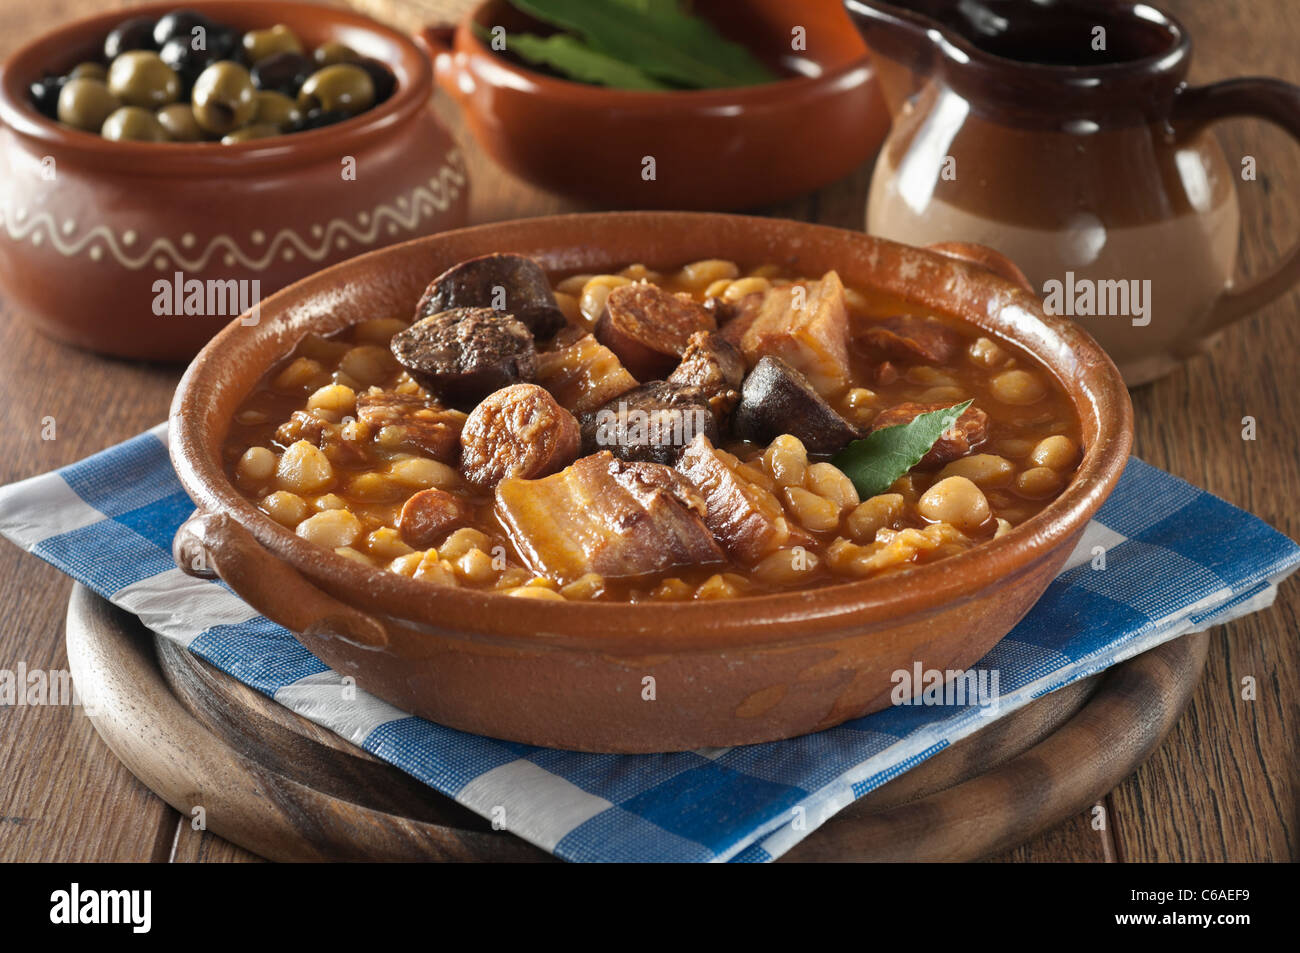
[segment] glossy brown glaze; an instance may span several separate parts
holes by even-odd
[[[464,730],[532,743],[599,751],[659,751],[772,740],[823,728],[888,705],[892,673],[920,661],[928,668],[958,668],[975,662],[1019,620],[1049,583],[1121,473],[1131,444],[1132,408],[1115,367],[1089,337],[1070,323],[1044,316],[1035,298],[1015,283],[965,261],[845,231],[788,221],[679,213],[623,213],[544,218],[474,228],[413,242],[338,265],[265,302],[259,326],[230,325],[190,366],[177,393],[171,417],[171,448],[177,472],[201,511],[177,536],[178,561],[193,572],[214,568],[245,600],[294,631],[309,650],[371,692],[417,714]],[[465,590],[446,591],[356,564],[304,541],[259,512],[225,477],[221,451],[232,414],[266,371],[308,333],[332,333],[377,312],[411,309],[431,275],[465,258],[498,250],[535,256],[550,271],[593,271],[631,260],[657,267],[717,255],[743,261],[778,261],[815,274],[835,267],[849,284],[900,296],[957,316],[1031,351],[1065,387],[1076,409],[1087,451],[1073,481],[1052,505],[999,539],[943,562],[881,579],[724,603],[611,604],[532,602],[525,613],[511,597]],[[1015,268],[983,252],[953,251],[982,257],[1012,276]],[[643,700],[647,677],[654,678],[655,701]]]
[[[1138,14],[1133,0],[980,0],[959,5],[945,0],[845,0],[844,4],[867,43],[880,60],[882,90],[892,111],[928,78],[937,73],[982,116],[1003,124],[1053,130],[1082,116],[1100,125],[1141,125],[1165,119],[1187,73],[1192,41],[1174,19],[1158,13]],[[1104,49],[1094,46],[1095,30],[1104,30]]]
[[[1259,308],[1300,280],[1300,243],[1259,278],[1243,283],[1234,279],[1240,215],[1233,181],[1244,171],[1230,166],[1208,124],[1231,116],[1255,116],[1274,122],[1300,141],[1300,88],[1276,80],[1255,78],[1188,87],[1192,40],[1178,20],[1146,4],[1123,0],[978,0],[958,5],[936,0],[845,0],[845,6],[871,48],[893,125],[875,166],[867,218],[869,232],[903,242],[929,241],[941,236],[991,245],[1015,259],[1042,293],[1049,283],[1148,282],[1143,312],[1106,313],[1087,307],[1052,305],[1080,322],[1112,355],[1131,386],[1164,374],[1225,325]]]
[[[309,273],[367,250],[462,225],[467,216],[467,173],[456,145],[426,107],[433,86],[429,61],[407,37],[358,14],[308,3],[210,2],[192,4],[196,10],[243,30],[283,22],[311,44],[342,39],[359,51],[383,60],[397,74],[398,88],[390,100],[361,116],[333,127],[236,145],[114,142],[55,124],[28,103],[27,85],[42,75],[92,57],[123,15],[119,10],[71,23],[24,46],[6,61],[0,75],[0,281],[10,299],[45,332],[68,343],[120,356],[171,360],[188,359],[238,311],[206,297],[208,280],[244,282],[245,295],[265,297]],[[203,314],[158,314],[159,280],[174,286],[176,274],[205,284]],[[131,9],[133,14],[158,16],[176,5],[162,2]],[[344,176],[348,162],[355,164],[355,176]]]
[[[696,7],[730,38],[746,44],[765,60],[794,77],[752,87],[663,93],[602,88],[548,76],[492,51],[472,33],[472,23],[488,26],[517,24],[520,16],[502,0],[489,0],[472,11],[458,27],[430,27],[418,36],[434,58],[438,82],[461,105],[470,129],[489,154],[506,169],[540,187],[611,207],[736,210],[787,199],[845,176],[876,150],[886,130],[887,118],[866,51],[841,9],[828,3],[801,5],[796,16],[785,0],[746,0],[743,13],[735,0],[707,0]],[[807,51],[791,52],[791,29],[796,23],[806,29]],[[654,158],[654,180],[643,178],[646,157]]]

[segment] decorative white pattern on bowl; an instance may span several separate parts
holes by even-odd
[[[26,207],[0,209],[0,229],[15,241],[28,241],[37,246],[47,243],[66,258],[86,254],[94,261],[102,260],[106,251],[121,267],[137,271],[150,265],[159,272],[176,268],[193,273],[203,271],[218,253],[224,266],[264,272],[276,259],[291,261],[299,256],[315,263],[323,260],[333,251],[344,251],[351,244],[366,246],[404,231],[414,232],[422,219],[448,210],[466,183],[464,160],[460,150],[451,150],[435,175],[412,190],[357,215],[355,223],[340,217],[312,226],[310,239],[289,228],[278,230],[268,241],[267,232],[257,228],[249,234],[249,243],[259,249],[246,253],[231,235],[220,234],[211,238],[201,252],[192,252],[198,240],[192,233],[183,234],[178,241],[159,236],[136,254],[131,251],[142,242],[136,230],[127,229],[119,235],[106,225],[99,225],[77,236],[77,222],[68,218],[59,225],[48,211],[31,215]]]

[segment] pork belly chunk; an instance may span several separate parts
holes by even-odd
[[[743,356],[735,346],[717,333],[696,332],[691,337],[678,365],[667,378],[667,384],[693,393],[707,403],[719,425],[723,425],[740,400],[740,389],[745,375],[746,367]]]
[[[607,451],[582,458],[557,474],[538,480],[508,478],[496,486],[496,512],[522,558],[531,570],[567,582],[592,571],[610,579],[665,571],[680,566],[721,562],[725,557],[704,522],[705,498],[684,476],[664,465],[620,460]]]
[[[435,401],[421,396],[400,394],[374,387],[357,397],[357,417],[377,435],[384,428],[394,428],[394,435],[400,438],[402,448],[453,465],[458,462],[460,437],[466,418],[465,412],[441,406]]]
[[[822,397],[837,395],[848,386],[850,380],[848,315],[843,284],[836,271],[829,271],[819,280],[807,286],[791,285],[773,288],[765,294],[759,312],[741,338],[741,348],[751,366],[764,356],[778,357],[802,373]]]
[[[536,382],[551,392],[563,407],[577,416],[594,410],[637,386],[637,380],[630,374],[611,350],[598,342],[594,336],[587,335],[568,345],[539,354]]]
[[[581,416],[582,450],[584,454],[607,450],[623,460],[646,461],[672,466],[696,434],[703,433],[715,439],[719,434],[714,412],[696,388],[678,388],[666,381],[654,381],[638,387],[614,399],[598,410]]]
[[[686,448],[676,466],[703,495],[706,505],[705,524],[732,557],[747,564],[756,563],[776,550],[793,545],[813,545],[816,541],[799,527],[791,524],[780,501],[770,490],[746,477],[735,457],[715,448],[705,435],[700,435]]]
[[[766,292],[753,292],[733,301],[727,301],[718,297],[707,298],[702,306],[714,316],[719,329],[718,333],[731,344],[739,348],[745,334],[757,318],[762,308]]]

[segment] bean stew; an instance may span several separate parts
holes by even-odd
[[[836,272],[810,277],[770,264],[749,268],[724,260],[697,261],[661,274],[636,263],[617,272],[551,277],[527,257],[492,255],[460,263],[433,281],[412,315],[377,315],[334,336],[309,336],[258,385],[236,414],[224,445],[229,478],[263,512],[304,539],[365,565],[438,585],[493,590],[517,597],[563,600],[702,600],[817,587],[907,570],[981,545],[1034,516],[1062,493],[1083,453],[1079,422],[1067,394],[1046,368],[1020,348],[955,318],[844,286]],[[906,426],[913,457],[884,456],[867,480],[850,465]]]

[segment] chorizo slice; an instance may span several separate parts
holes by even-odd
[[[466,419],[464,412],[438,405],[423,397],[373,389],[369,392],[357,396],[357,415],[377,437],[384,428],[396,428],[393,437],[397,445],[451,465],[456,463],[459,451],[460,434]]]
[[[594,329],[595,337],[614,352],[637,380],[659,380],[672,371],[688,344],[691,335],[698,331],[711,331],[715,329],[714,317],[699,303],[688,297],[680,296],[652,284],[642,282],[625,285],[612,289]]]
[[[674,567],[722,562],[725,556],[704,523],[705,501],[699,491],[677,472],[654,463],[620,461],[608,451],[585,457],[558,473],[536,481],[510,477],[496,486],[496,511],[517,551],[531,570],[568,582],[592,571],[608,578],[636,576],[669,570]]]
[[[421,319],[391,338],[391,350],[399,362],[416,382],[454,406],[470,407],[492,392],[514,383],[534,379],[537,367],[537,355],[532,334],[524,324],[510,313],[477,307],[449,309]]]
[[[545,389],[535,384],[521,382],[488,395],[469,415],[461,434],[461,470],[467,481],[488,489],[507,477],[534,479],[561,470],[577,457],[581,440],[578,421]]]
[[[937,467],[969,454],[986,440],[988,435],[989,419],[986,413],[972,404],[957,420],[951,428],[944,432],[917,466],[925,468]],[[886,427],[906,424],[921,414],[943,409],[950,404],[905,402],[880,412],[872,422],[871,431],[875,431]]]
[[[745,361],[739,350],[718,333],[696,332],[691,337],[678,365],[665,381],[671,386],[691,391],[708,404],[719,426],[723,425],[740,400],[740,388],[745,375]]]
[[[445,271],[429,284],[416,309],[416,320],[456,308],[492,308],[513,314],[540,340],[549,339],[565,326],[566,321],[557,304],[546,273],[537,261],[523,256],[507,254],[489,254],[464,261]]]
[[[943,364],[951,359],[960,346],[961,340],[957,333],[936,320],[914,315],[899,315],[886,318],[865,330],[863,338],[886,358],[898,361],[920,361],[931,364]]]
[[[759,360],[743,383],[740,403],[732,420],[735,436],[763,445],[785,433],[797,437],[812,454],[833,454],[862,435],[859,430],[839,415],[815,389],[804,375],[778,357],[766,356]]]
[[[397,526],[400,535],[404,542],[416,549],[423,550],[433,548],[453,530],[467,524],[472,520],[473,514],[468,504],[457,496],[439,488],[430,488],[419,491],[408,499],[401,509]]]
[[[652,381],[617,397],[595,411],[581,417],[582,453],[609,451],[619,459],[672,465],[697,434],[704,434],[716,441],[718,433],[717,423],[706,399],[691,389],[676,387],[664,381]]]

